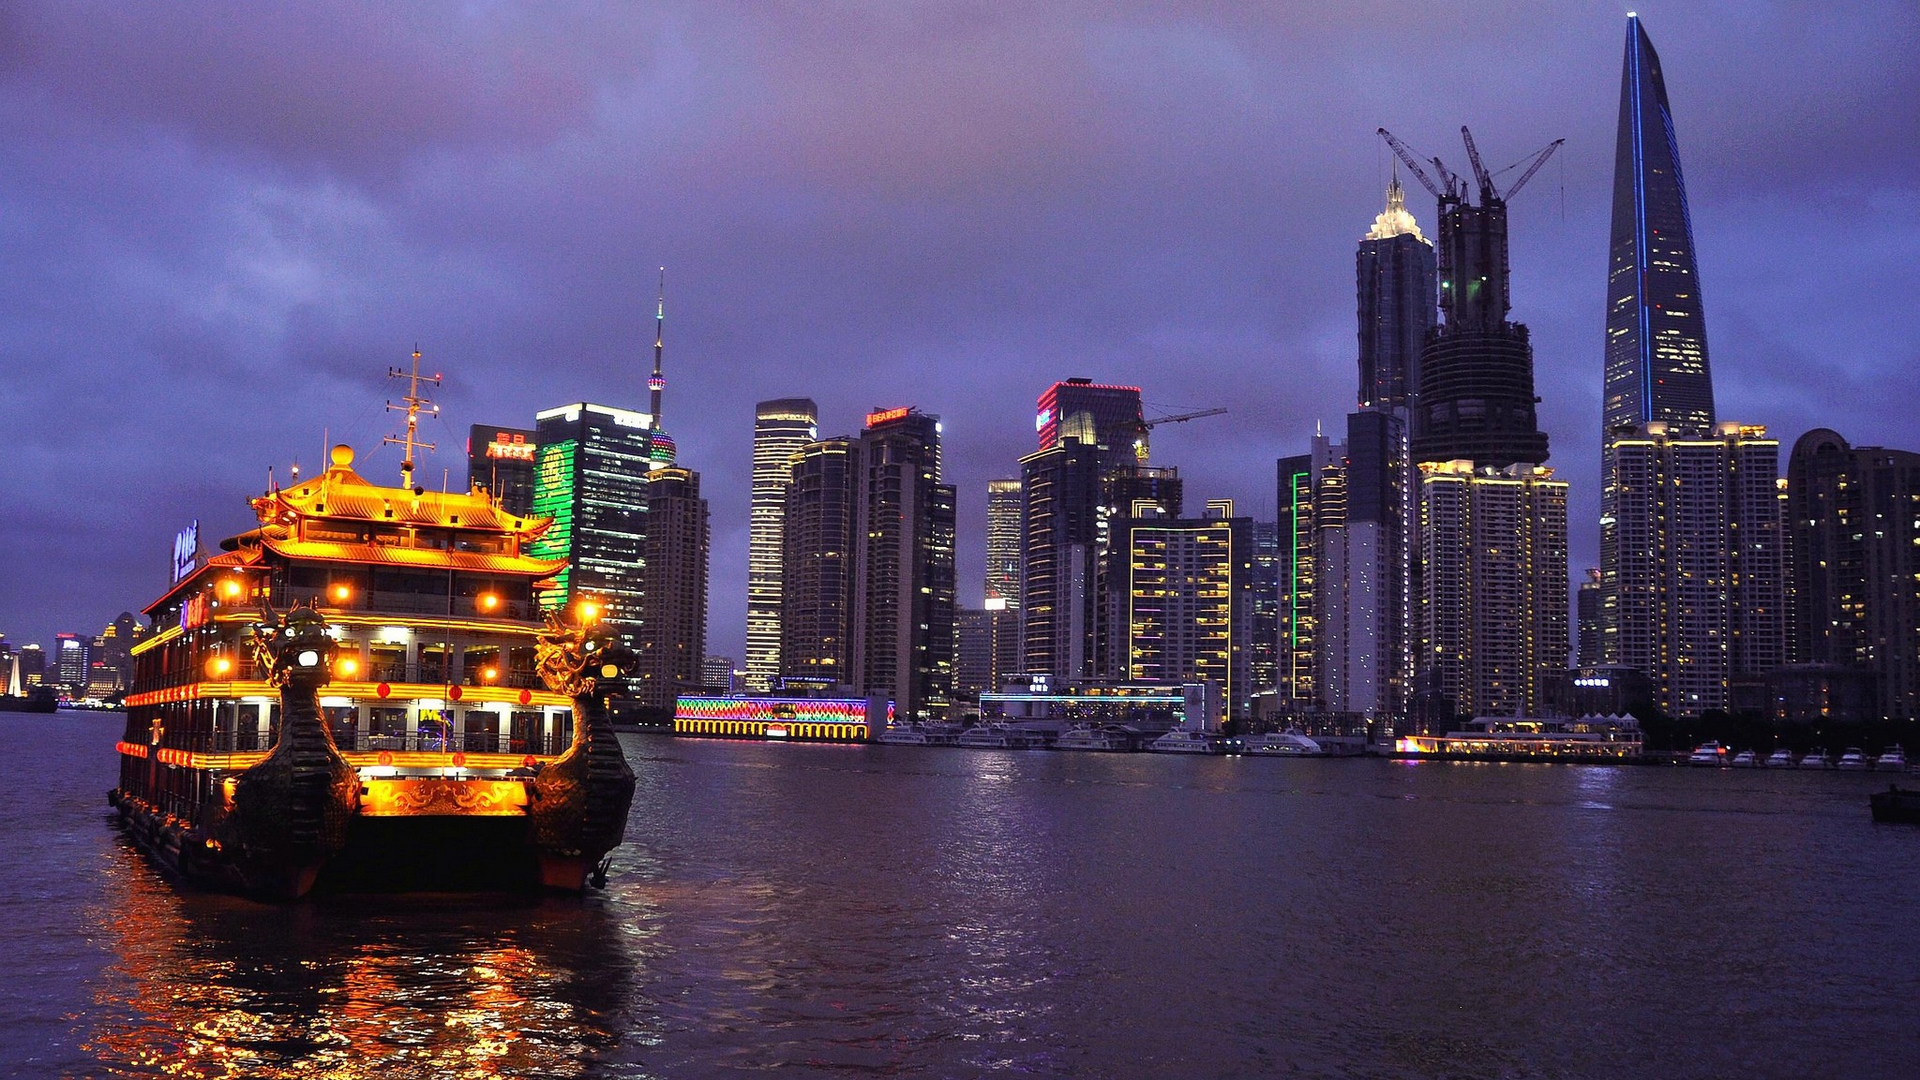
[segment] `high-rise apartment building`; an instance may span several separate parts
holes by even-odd
[[[1409,477],[1405,430],[1398,411],[1365,410],[1348,415],[1345,444],[1316,435],[1310,453],[1279,462],[1280,527],[1278,579],[1282,702],[1291,709],[1361,714],[1371,723],[1399,718],[1414,674],[1414,637],[1410,539],[1415,509]]]
[[[1322,682],[1319,649],[1320,619],[1321,531],[1326,525],[1344,520],[1344,479],[1345,447],[1317,433],[1307,454],[1281,458],[1278,462],[1279,555],[1280,633],[1277,650],[1280,701],[1288,711],[1318,711],[1327,708]]]
[[[1716,423],[1697,261],[1674,124],[1659,59],[1637,16],[1629,14],[1617,135],[1608,285],[1603,402],[1603,433],[1657,421],[1688,432],[1704,433]]]
[[[856,543],[856,501],[861,472],[861,443],[851,438],[833,438],[803,445],[790,459],[782,517],[783,568],[780,576],[782,607],[777,623],[781,632],[779,675],[825,680],[851,686],[856,680],[851,664],[855,627],[854,582],[860,545]]]
[[[531,515],[536,479],[537,430],[478,424],[471,426],[467,444],[467,490],[484,487],[508,513],[523,517]]]
[[[696,692],[707,683],[704,668],[710,539],[708,504],[700,494],[699,473],[672,465],[652,470],[646,478],[646,529],[641,579],[644,615],[638,634],[638,674],[633,697],[644,708],[672,710],[677,695]]]
[[[54,655],[51,659],[54,667],[54,680],[67,687],[77,695],[85,695],[91,680],[91,638],[80,634],[62,632],[55,635]]]
[[[1274,693],[1279,685],[1279,644],[1281,632],[1281,606],[1280,583],[1281,548],[1279,523],[1256,521],[1252,527],[1252,566],[1249,626],[1249,675],[1251,692],[1255,695]]]
[[[1853,446],[1831,429],[1814,429],[1797,440],[1789,458],[1786,483],[1787,556],[1790,608],[1787,661],[1795,665],[1831,666],[1871,676],[1874,717],[1905,722],[1920,719],[1920,453]]]
[[[957,608],[956,625],[957,639],[955,687],[960,696],[977,700],[980,694],[999,691],[1006,678],[1018,671],[1017,611],[992,598],[983,609]]]
[[[637,648],[643,607],[647,477],[652,465],[651,415],[582,402],[543,411],[536,415],[537,449],[533,514],[553,518],[553,525],[528,547],[537,558],[568,560],[543,603],[558,608],[585,597],[600,605],[601,615],[627,648]]]
[[[1099,561],[1105,539],[1102,532],[1101,454],[1099,446],[1071,437],[1021,459],[1024,512],[1024,576],[1021,612],[1024,622],[1024,669],[1068,679],[1093,675],[1098,645]]]
[[[787,487],[794,455],[818,438],[816,403],[807,398],[783,398],[759,402],[756,408],[751,486],[746,645],[747,682],[751,689],[764,691],[781,672],[782,610],[784,552],[783,529]]]
[[[1567,483],[1553,479],[1550,468],[1522,464],[1496,470],[1461,462],[1422,463],[1421,524],[1422,595],[1420,668],[1428,686],[1452,703],[1455,712],[1464,717],[1541,715],[1553,681],[1564,676],[1568,658]]]
[[[1021,603],[1023,548],[1022,523],[1024,504],[1022,482],[1018,479],[996,479],[988,482],[987,503],[987,560],[985,594],[986,600],[1002,600],[1006,608],[1017,610]]]
[[[1220,689],[1225,715],[1215,719],[1243,719],[1250,715],[1253,693],[1249,671],[1252,568],[1252,521],[1234,514],[1231,500],[1209,500],[1205,517],[1189,519],[1166,516],[1148,500],[1140,500],[1131,516],[1115,519],[1110,556],[1115,594],[1125,598],[1125,618],[1118,629],[1124,638],[1124,667],[1111,675],[1132,682],[1169,683],[1211,682]]]
[[[1358,309],[1359,378],[1358,401],[1361,408],[1397,409],[1410,407],[1418,386],[1420,354],[1435,323],[1435,251],[1405,206],[1404,193],[1396,174],[1388,187],[1386,207],[1358,247],[1356,262]]]
[[[1612,509],[1602,520],[1601,549],[1602,650],[1604,663],[1638,670],[1650,678],[1655,706],[1674,716],[1692,716],[1733,705],[1728,693],[1735,679],[1763,676],[1782,665],[1785,655],[1784,591],[1777,440],[1767,438],[1765,428],[1724,422],[1705,434],[1684,434],[1659,421],[1612,433],[1606,444],[1604,504]]]
[[[860,439],[859,481],[854,506],[858,552],[853,601],[856,620],[851,661],[857,688],[871,694],[889,693],[896,703],[896,715],[913,721],[946,720],[952,695],[955,640],[955,488],[941,483],[939,418],[907,407],[870,413]]]

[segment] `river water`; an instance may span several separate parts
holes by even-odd
[[[349,896],[282,908],[182,889],[157,874],[109,822],[118,716],[1,716],[0,953],[8,969],[0,1018],[0,1075],[250,1077],[713,1077],[775,1071],[794,1076],[1347,1077],[1891,1077],[1920,1075],[1920,828],[1872,825],[1864,797],[1886,778],[1836,773],[1250,759],[767,744],[624,736],[640,787],[609,889],[584,900]]]

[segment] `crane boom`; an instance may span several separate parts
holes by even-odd
[[[1493,186],[1469,128],[1463,124],[1461,132],[1472,170],[1478,183],[1483,204],[1494,194]]]
[[[1446,198],[1448,193],[1444,192],[1435,183],[1408,147],[1389,131],[1383,127],[1376,131],[1388,144],[1397,156],[1409,169],[1429,192],[1437,198]]]
[[[1147,428],[1166,423],[1184,422],[1194,419],[1225,414],[1228,410],[1224,408],[1211,408],[1174,415],[1143,420],[1140,426]]]
[[[1554,141],[1534,155],[1529,166],[1516,182],[1511,186],[1503,197],[1510,200],[1539,170],[1560,146],[1566,141],[1562,138]]]

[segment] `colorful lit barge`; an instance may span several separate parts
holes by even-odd
[[[606,851],[558,839],[572,827],[553,818],[561,802],[578,803],[593,783],[539,799],[593,756],[601,794],[591,812],[608,817],[607,799],[617,801],[622,830],[633,783],[601,708],[612,683],[555,686],[550,658],[554,628],[542,622],[536,592],[564,563],[525,554],[549,521],[506,514],[485,492],[447,493],[375,486],[353,471],[351,449],[341,446],[324,474],[251,500],[260,527],[225,541],[220,554],[198,561],[146,610],[158,632],[139,645],[120,753],[120,783],[110,795],[136,840],[164,863],[214,886],[289,899],[327,882],[343,888],[582,887]],[[290,759],[308,768],[288,783],[320,790],[325,769],[349,769],[350,781],[327,814],[345,815],[343,835],[269,866],[234,847],[237,798]],[[324,671],[288,658],[283,668],[253,645],[265,613],[298,609],[325,637],[296,657],[325,657]],[[292,618],[262,639],[273,647],[294,630]],[[589,719],[605,745],[590,748]],[[273,837],[255,837],[252,847],[274,847]]]

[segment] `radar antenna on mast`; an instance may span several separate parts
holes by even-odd
[[[391,401],[386,402],[386,410],[405,412],[406,426],[404,436],[386,436],[382,443],[403,446],[403,456],[401,464],[402,487],[415,489],[414,474],[415,468],[414,449],[436,450],[436,445],[417,439],[418,414],[424,409],[434,415],[438,415],[438,406],[420,392],[422,384],[440,385],[443,375],[422,376],[419,371],[420,352],[416,345],[411,355],[412,363],[410,371],[390,366],[388,377],[408,380],[407,394],[402,397],[403,405],[397,405]]]

